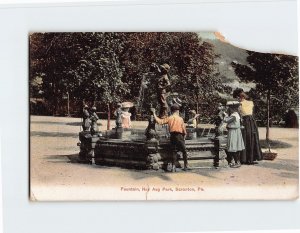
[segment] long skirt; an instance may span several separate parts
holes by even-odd
[[[250,116],[244,116],[243,119],[243,123],[244,129],[242,129],[243,139],[244,139],[245,149],[241,154],[241,163],[244,164],[253,164],[254,161],[259,161],[263,159],[262,153],[259,141],[259,135],[257,126],[255,120],[252,115],[248,115]]]

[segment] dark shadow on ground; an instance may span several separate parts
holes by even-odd
[[[82,122],[71,122],[69,123],[65,123],[65,125],[76,126],[81,126],[82,124]],[[98,126],[102,126],[102,123],[98,122],[97,123]]]
[[[49,161],[47,162],[60,163],[79,163],[78,157],[78,153],[74,154],[66,155],[49,155],[45,158]]]
[[[190,171],[194,174],[195,174],[206,177],[211,178],[218,179],[220,179],[216,177],[212,174],[216,174],[215,173],[220,171],[220,169],[211,168],[211,169],[200,168],[200,169]]]
[[[260,161],[258,165],[253,165],[256,167],[268,168],[277,170],[281,170],[291,172],[298,172],[299,167],[298,165],[298,161],[294,160],[287,160],[275,159],[275,161]]]
[[[278,176],[286,178],[297,179],[299,178],[299,174],[297,173],[292,173],[284,172],[280,172],[282,173],[278,174]]]
[[[283,148],[291,148],[292,146],[291,144],[278,140],[270,140],[270,147],[274,149]],[[266,140],[260,140],[260,144],[262,148],[268,148],[268,145]]]
[[[70,123],[65,123],[66,125],[75,126],[81,126],[82,124],[82,122],[68,122]]]
[[[41,121],[30,121],[31,124],[34,124],[32,123],[37,124],[42,124],[57,125],[64,125],[67,123],[63,122],[55,122]]]
[[[77,138],[78,136],[78,134],[76,133],[70,133],[54,132],[47,132],[35,131],[31,131],[30,134],[30,136],[34,136],[47,137],[70,137]]]
[[[62,125],[77,126],[81,126],[82,124],[82,122],[68,122],[70,123],[66,122],[56,122],[40,121],[32,121],[29,123],[34,124],[32,123],[37,124],[41,124],[56,125]],[[103,125],[99,122],[97,122],[98,127],[99,126],[101,126]]]
[[[70,151],[74,150],[74,147],[76,150],[76,145],[74,146],[65,146],[52,148],[53,150],[60,151]]]
[[[78,163],[85,164],[81,162],[80,161],[78,157],[78,153],[75,154],[67,155],[66,156],[69,160],[70,163]]]

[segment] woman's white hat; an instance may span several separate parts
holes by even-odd
[[[226,106],[239,106],[240,104],[240,102],[236,101],[228,101],[226,104]]]

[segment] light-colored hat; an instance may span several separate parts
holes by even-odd
[[[166,63],[163,64],[159,66],[167,71],[169,71],[171,67],[169,67],[171,66]]]
[[[194,115],[196,115],[196,111],[195,110],[191,110],[188,112]]]
[[[177,97],[175,98],[173,98],[173,103],[174,103],[180,106],[182,105],[182,101]]]
[[[231,106],[233,107],[234,106],[239,106],[240,104],[240,102],[236,101],[229,101],[226,103],[226,106],[232,107]]]
[[[134,106],[135,105],[131,102],[123,102],[122,104],[122,108],[130,108]]]
[[[96,110],[96,107],[94,106],[90,109],[95,110]]]

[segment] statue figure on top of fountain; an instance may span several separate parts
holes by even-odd
[[[164,118],[168,116],[168,108],[167,98],[170,92],[170,89],[169,91],[171,84],[168,75],[170,68],[170,67],[167,63],[160,65],[159,66],[155,64],[151,64],[151,71],[155,71],[156,72],[158,77],[157,84],[157,96],[158,102],[160,106],[159,116],[160,118]]]
[[[224,106],[220,103],[219,102],[218,108],[218,112],[215,118],[214,122],[216,127],[215,130],[215,135],[216,137],[225,135],[224,134],[224,130],[226,129],[226,123],[223,122],[224,117],[226,114],[226,110],[227,110],[225,106]]]

